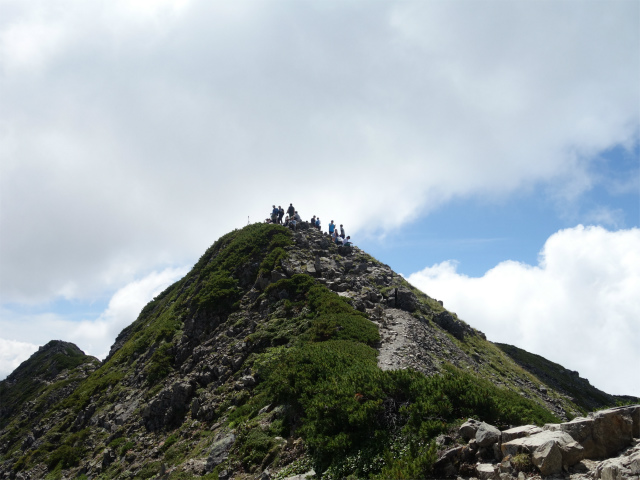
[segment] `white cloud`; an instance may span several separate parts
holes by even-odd
[[[0,291],[5,301],[38,303],[57,297],[87,299],[123,285],[150,269],[192,262],[221,234],[266,216],[272,203],[294,202],[306,219],[316,213],[326,223],[334,217],[362,237],[375,229],[392,230],[453,198],[479,194],[501,197],[544,181],[578,193],[592,187],[588,160],[613,145],[637,142],[639,73],[637,2],[383,2],[323,5],[316,2],[280,2],[265,8],[258,2],[163,1],[105,2],[19,0],[0,5],[0,67],[3,71],[3,107],[0,111],[0,232]]]
[[[640,348],[640,303],[637,296],[640,291],[640,229],[609,231],[601,227],[579,227],[562,230],[549,237],[540,253],[539,265],[533,266],[511,261],[502,262],[478,279],[458,273],[456,262],[443,262],[410,275],[407,280],[431,296],[443,300],[446,307],[473,326],[485,332],[489,340],[515,345],[579,372],[581,376],[608,393],[640,395]]]
[[[29,358],[34,352],[38,350],[38,346],[26,342],[22,342],[0,338],[0,379],[3,379],[19,366],[23,362]]]
[[[131,282],[116,292],[112,297],[105,311],[96,318],[79,321],[72,321],[59,314],[47,313],[34,315],[16,313],[6,309],[0,310],[0,329],[4,338],[0,338],[0,379],[8,374],[38,348],[36,345],[43,345],[54,339],[58,339],[73,342],[86,353],[104,359],[119,332],[135,320],[144,306],[167,287],[187,274],[188,268],[170,268],[160,272],[154,272],[139,280]]]

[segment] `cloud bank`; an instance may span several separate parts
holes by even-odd
[[[141,279],[130,283],[118,290],[112,297],[105,311],[96,318],[90,318],[79,321],[73,321],[62,315],[52,313],[38,314],[17,314],[9,310],[0,311],[0,331],[3,338],[0,338],[0,379],[5,377],[24,361],[41,346],[54,339],[68,341],[76,344],[87,354],[104,360],[118,333],[135,320],[144,306],[167,287],[187,274],[188,268],[175,268],[152,273]]]
[[[117,288],[153,270],[193,262],[220,234],[265,217],[271,205],[294,202],[306,219],[315,214],[327,221],[336,214],[359,236],[394,229],[429,212],[451,199],[476,195],[501,197],[545,182],[570,199],[595,185],[589,167],[594,156],[615,145],[632,146],[637,140],[640,69],[637,2],[399,2],[335,3],[296,1],[275,2],[158,1],[5,0],[0,7],[0,66],[3,78],[3,104],[0,113],[0,265],[0,292],[4,302],[41,303],[55,298],[88,299]]]
[[[479,278],[472,278],[458,273],[455,262],[444,262],[411,274],[407,280],[433,297],[443,300],[446,307],[473,326],[483,331],[491,341],[512,344],[577,371],[594,385],[608,393],[640,396],[640,348],[640,303],[637,296],[640,291],[640,229],[609,231],[601,227],[577,227],[556,232],[547,241],[541,251],[538,265],[533,266],[511,261],[502,262]]]

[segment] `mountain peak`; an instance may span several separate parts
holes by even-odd
[[[0,429],[0,474],[23,471],[37,479],[48,475],[147,478],[157,474],[179,479],[195,476],[254,478],[268,471],[289,474],[303,473],[311,467],[328,478],[380,476],[424,476],[433,462],[435,436],[447,432],[469,415],[499,425],[554,422],[585,412],[578,396],[571,399],[526,371],[480,333],[382,263],[354,246],[337,246],[328,236],[302,222],[295,231],[273,224],[253,224],[220,237],[202,256],[190,272],[144,307],[136,321],[121,332],[104,363],[94,371],[96,364],[87,358],[57,376],[49,375],[47,388],[23,390],[21,416],[10,411]],[[82,357],[68,344],[55,342],[44,347],[15,372],[16,376],[48,369],[53,359]],[[0,392],[15,391],[9,381],[0,382]]]

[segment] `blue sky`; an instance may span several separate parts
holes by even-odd
[[[452,259],[459,263],[459,270],[469,276],[480,276],[500,262],[508,259],[535,265],[544,242],[553,232],[580,224],[599,224],[613,230],[640,227],[640,175],[639,164],[640,152],[637,145],[629,151],[619,147],[600,154],[601,160],[594,164],[592,175],[600,180],[576,199],[559,199],[551,185],[537,185],[507,197],[493,198],[481,195],[453,200],[427,216],[388,233],[385,237],[367,238],[360,244],[364,249],[402,273],[412,273],[417,265],[431,265]]]
[[[511,343],[574,369],[609,393],[640,395],[639,363],[640,219],[640,4],[634,0],[575,2],[422,1],[376,2],[145,0],[2,0],[0,10],[0,379],[52,337],[73,341],[88,353],[104,358],[119,331],[133,321],[144,304],[187,272],[207,247],[227,231],[267,217],[271,204],[295,204],[303,216],[342,222],[356,243],[495,340]]]

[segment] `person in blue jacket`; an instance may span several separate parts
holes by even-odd
[[[328,227],[329,229],[329,235],[333,235],[333,233],[335,229],[335,225],[333,220],[332,219]]]

